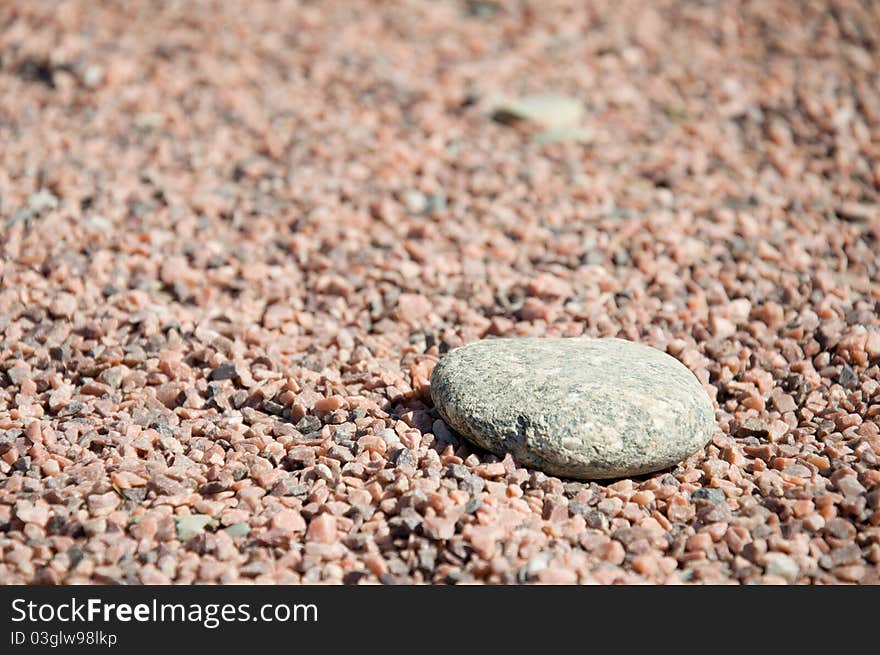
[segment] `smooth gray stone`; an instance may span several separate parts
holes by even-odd
[[[436,366],[431,378],[431,392],[436,408],[448,425],[474,444],[499,456],[509,452],[519,463],[554,475],[582,479],[601,479],[637,475],[670,467],[706,445],[716,427],[712,402],[693,374],[679,361],[655,348],[619,339],[563,338],[515,338],[478,341],[450,351]]]

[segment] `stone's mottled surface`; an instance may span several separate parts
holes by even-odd
[[[682,363],[657,349],[620,339],[558,338],[489,339],[463,346],[447,354],[436,367],[431,378],[431,395],[440,414],[450,426],[473,443],[500,456],[508,451],[522,464],[560,476],[584,479],[600,479],[636,475],[670,467],[707,444],[715,427],[713,404],[693,374]]]

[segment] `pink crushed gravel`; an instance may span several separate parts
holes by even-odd
[[[100,2],[2,2],[0,18],[0,583],[738,583],[880,583],[880,69],[880,4],[852,0],[698,3],[534,0],[530,2],[249,2]],[[582,484],[544,475],[461,444],[432,410],[427,381],[444,351],[492,335],[583,335],[634,339],[672,353],[695,373],[717,405],[718,430],[708,446],[675,469],[635,479]],[[528,128],[491,120],[497,98],[552,92],[579,98],[585,107],[581,140],[540,144]]]

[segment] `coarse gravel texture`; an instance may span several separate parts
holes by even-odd
[[[436,410],[447,426],[474,444],[503,458],[509,452],[516,462],[548,474],[580,480],[607,479],[641,475],[672,467],[705,446],[716,430],[714,406],[697,379],[680,361],[656,349],[624,339],[567,338],[540,338],[486,339],[459,347],[443,357],[430,378],[431,397]]]
[[[880,158],[880,3],[849,1],[597,2],[248,2],[57,2],[14,0],[0,5],[0,583],[468,583],[877,583],[880,558],[880,281],[878,277]],[[454,346],[492,336],[583,336],[623,337],[667,351],[693,371],[716,403],[717,430],[707,447],[674,469],[634,479],[585,484],[546,476],[458,443],[431,406],[428,381],[438,357]],[[527,126],[491,120],[496,97],[564,93],[584,103],[583,124],[576,141],[540,142]]]

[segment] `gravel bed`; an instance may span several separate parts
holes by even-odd
[[[248,2],[57,2],[22,0],[0,5],[0,583],[880,583],[880,72],[880,4],[855,0],[802,2],[430,1]],[[515,336],[616,336],[654,346],[676,357],[698,376],[715,403],[718,428],[709,445],[676,468],[638,478],[588,483],[550,477],[459,443],[432,407],[428,383],[433,366],[450,348],[485,337]],[[492,119],[500,99],[538,93],[576,97],[585,109],[576,139],[539,139],[528,124]]]

